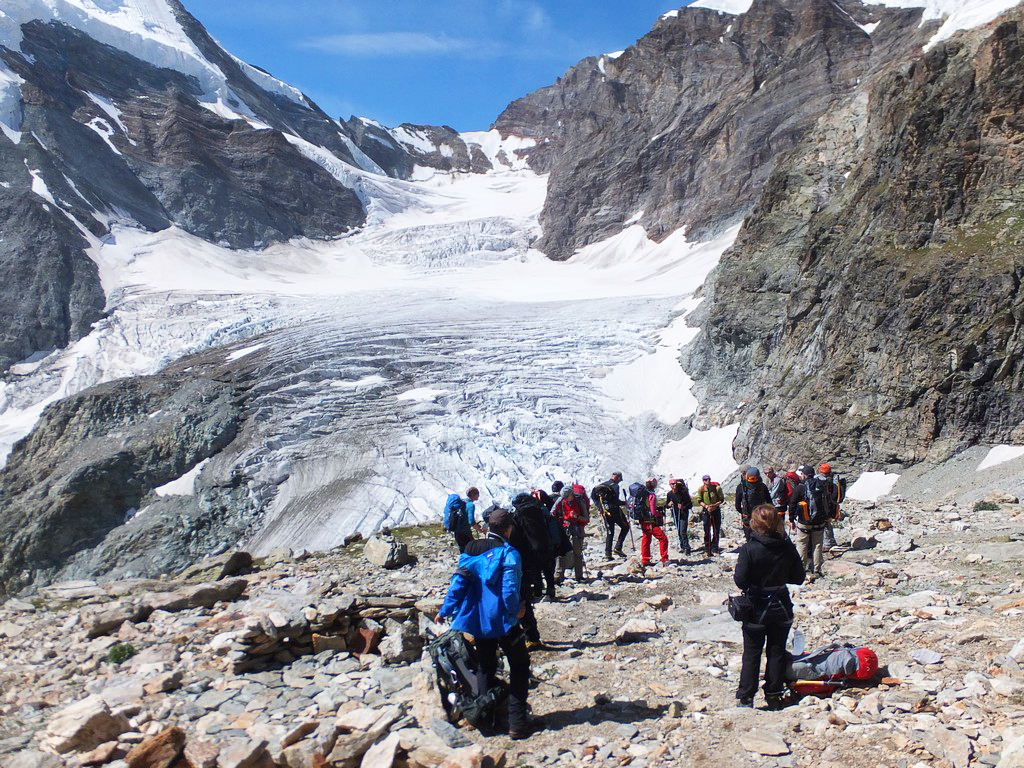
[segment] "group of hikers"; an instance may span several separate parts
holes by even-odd
[[[667,514],[671,514],[682,554],[692,555],[688,524],[696,506],[703,529],[703,557],[712,558],[719,554],[722,511],[726,498],[721,485],[706,474],[693,496],[682,479],[671,477],[665,499],[659,502],[657,477],[622,488],[623,474],[616,472],[587,492],[583,485],[556,481],[549,492],[537,489],[514,496],[508,508],[492,505],[478,516],[479,490],[471,486],[464,496],[450,494],[444,507],[444,526],[453,536],[461,555],[438,619],[450,619],[452,630],[472,636],[483,677],[495,680],[499,647],[509,663],[508,704],[510,737],[525,738],[544,725],[528,715],[529,651],[542,645],[533,605],[537,599],[556,600],[556,589],[571,568],[577,582],[586,582],[585,535],[595,510],[604,523],[605,558],[625,557],[624,544],[634,525],[640,527],[640,565],[653,566],[651,544],[657,540],[661,565],[669,563],[669,540],[664,529]],[[755,612],[743,620],[744,654],[738,698],[741,705],[752,706],[763,650],[767,644],[766,698],[770,707],[781,704],[780,658],[792,620],[792,605],[786,585],[822,576],[824,548],[835,545],[830,523],[838,517],[846,483],[834,477],[828,462],[816,468],[804,464],[782,474],[767,466],[763,476],[756,466],[741,467],[734,503],[744,537],[735,573],[736,584],[752,600]]]

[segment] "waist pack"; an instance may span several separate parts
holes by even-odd
[[[752,597],[746,594],[742,594],[728,597],[727,607],[731,617],[736,621],[761,625],[770,624],[781,624],[791,622],[793,617],[790,611],[780,598],[780,589],[766,594],[762,594]]]
[[[449,721],[455,724],[462,718],[475,727],[485,729],[493,729],[498,706],[507,695],[507,685],[498,679],[493,686],[488,684],[487,676],[483,673],[475,651],[460,631],[450,630],[431,641],[428,647],[429,654],[436,672],[441,701]]]

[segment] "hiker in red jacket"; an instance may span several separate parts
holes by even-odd
[[[642,534],[641,545],[641,564],[646,566],[651,564],[651,541],[652,537],[658,540],[660,552],[660,560],[662,564],[668,563],[668,539],[662,527],[664,520],[663,513],[658,509],[656,492],[657,484],[657,478],[651,477],[644,483],[648,492],[646,500],[646,508],[639,516]]]
[[[584,527],[589,521],[589,509],[586,503],[586,496],[581,496],[575,493],[572,486],[565,486],[559,491],[560,495],[552,509],[552,515],[562,523],[573,546],[572,557],[576,581],[581,582],[584,578]],[[559,573],[555,584],[560,584],[564,581],[565,573],[568,569],[570,556],[567,552],[559,561]]]

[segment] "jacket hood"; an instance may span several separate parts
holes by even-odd
[[[471,556],[464,553],[460,559],[459,566],[471,572],[484,584],[494,586],[498,585],[501,579],[501,569],[505,555],[509,548],[508,544],[504,542],[503,546],[492,548],[481,554]]]
[[[767,548],[774,549],[784,548],[787,544],[787,539],[783,537],[768,536],[754,532],[752,532],[750,537],[752,541],[756,541]]]

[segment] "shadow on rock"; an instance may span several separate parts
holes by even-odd
[[[652,707],[642,700],[633,701],[610,701],[604,704],[598,704],[574,710],[561,710],[543,714],[547,730],[556,731],[576,725],[597,724],[604,722],[613,722],[634,725],[642,721],[662,719],[667,713],[667,705]]]

